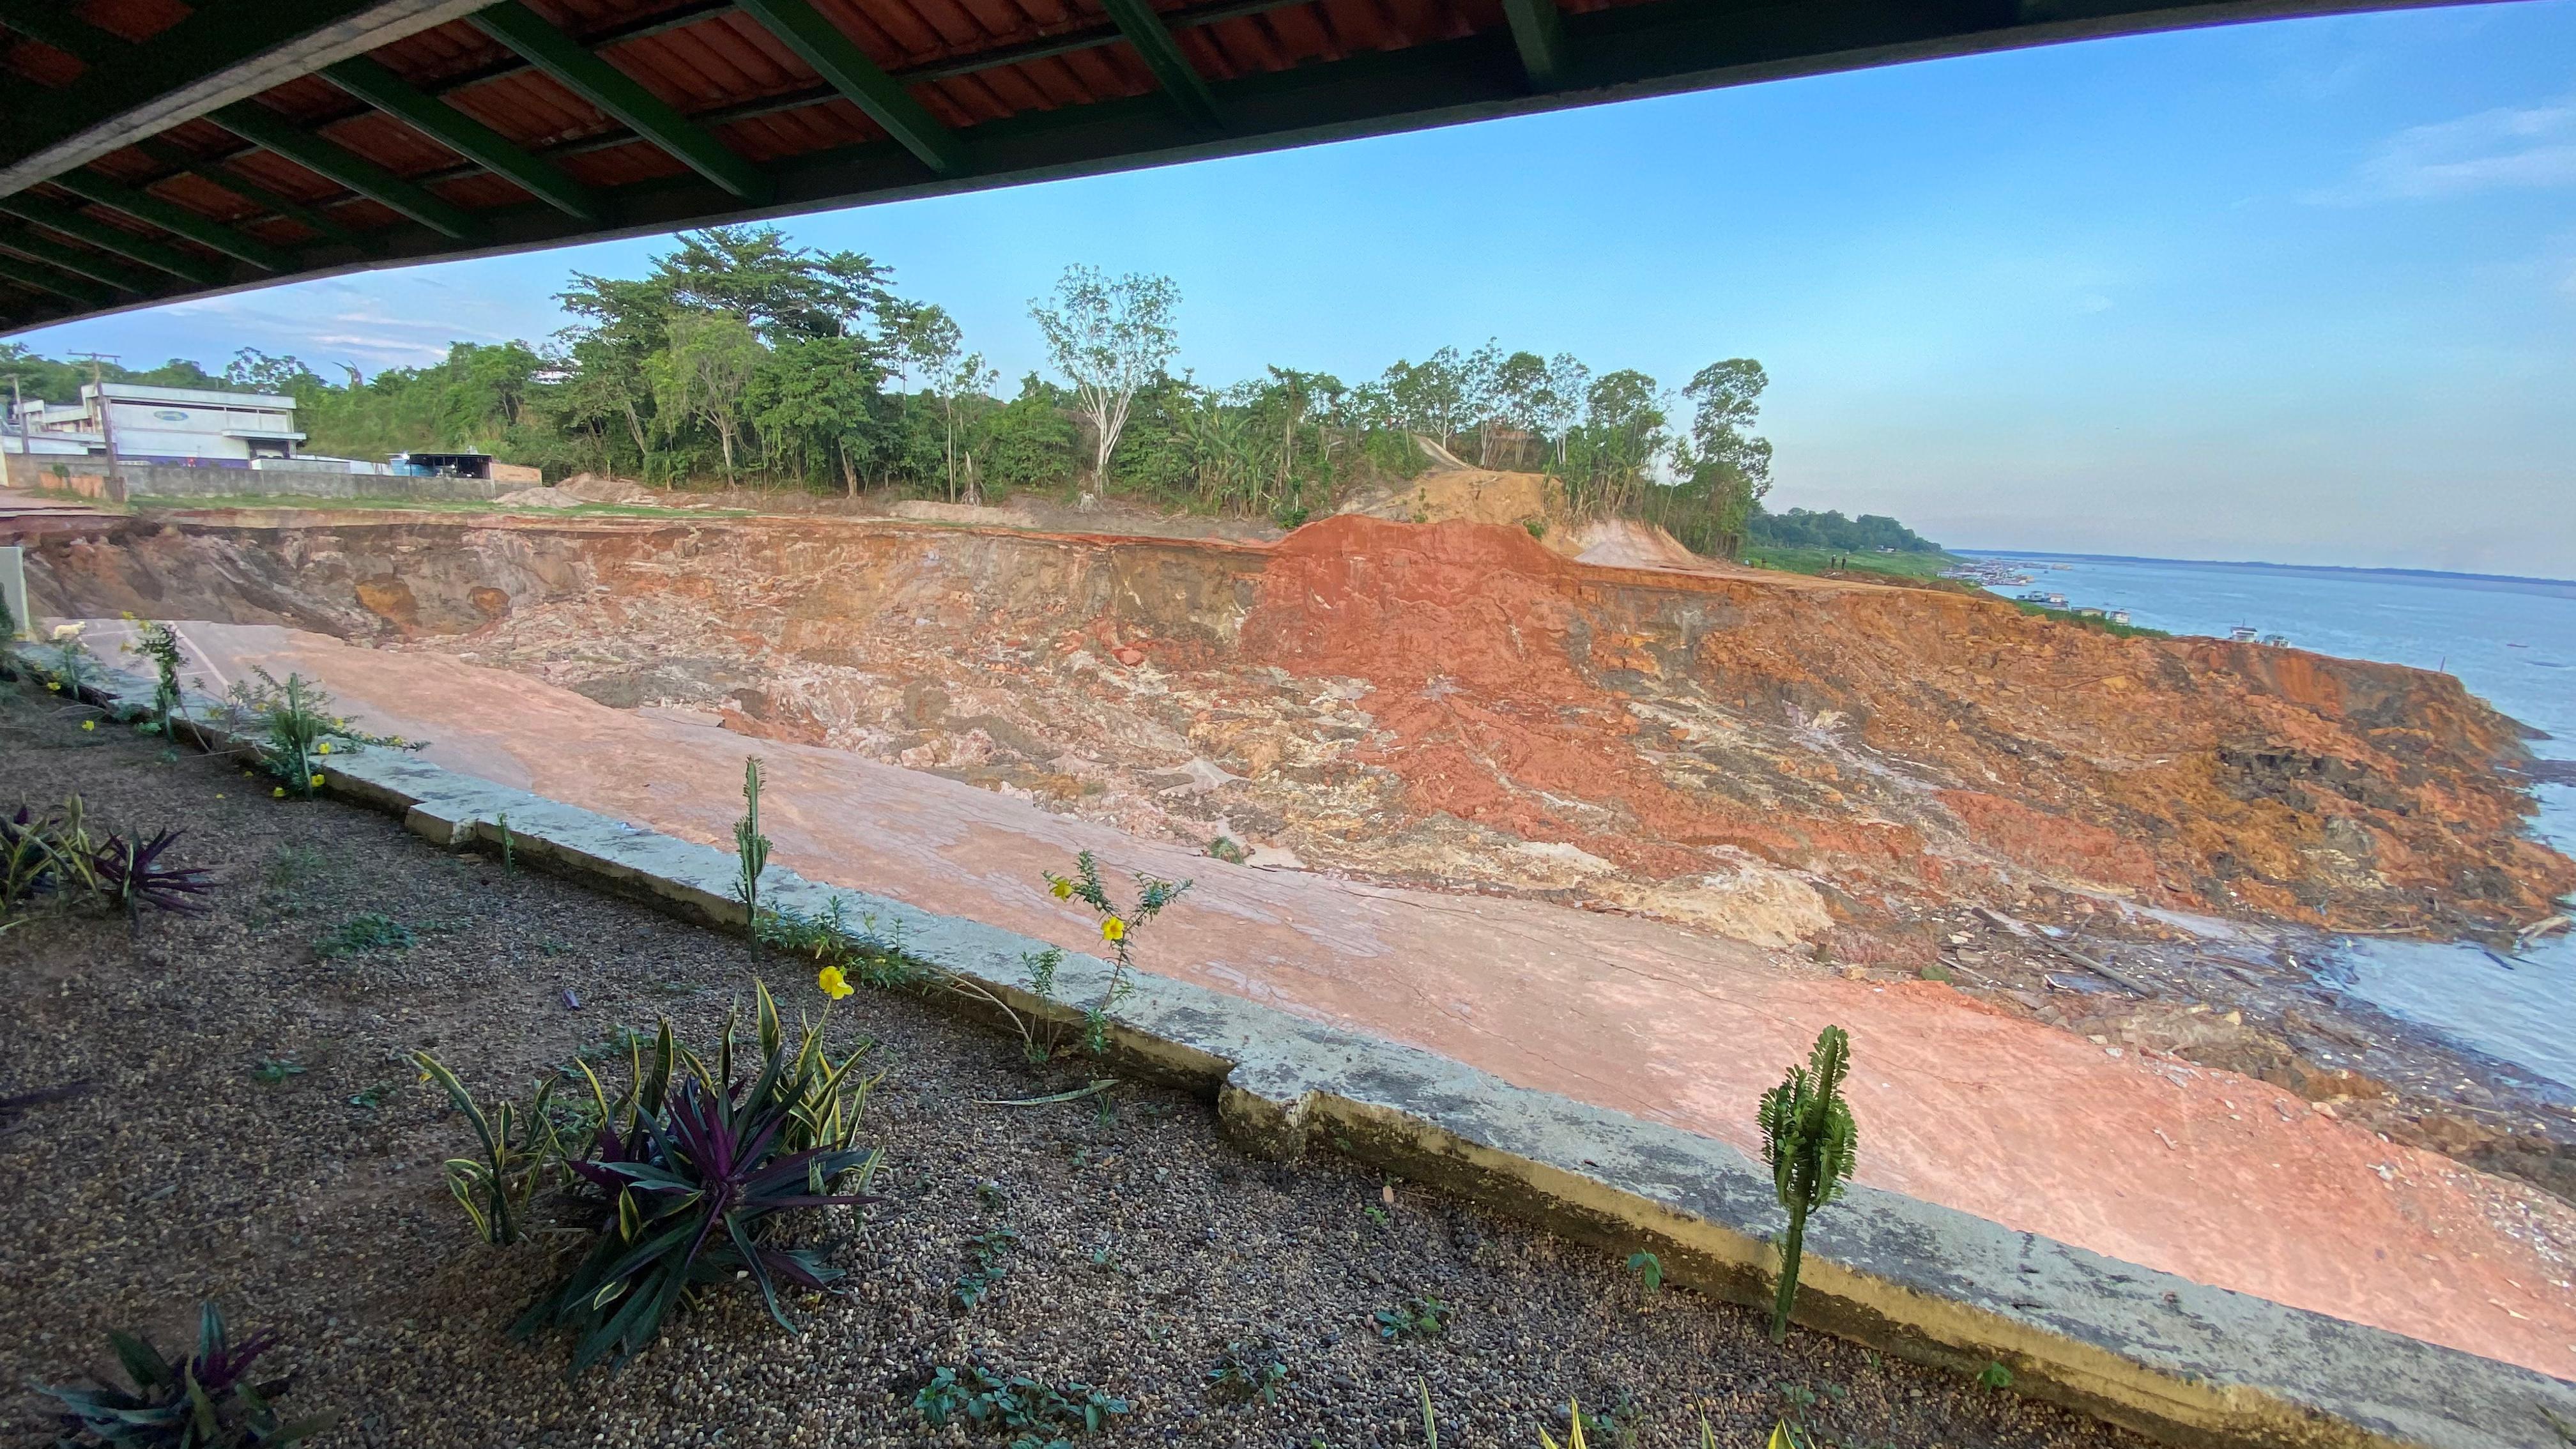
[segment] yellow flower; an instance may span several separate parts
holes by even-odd
[[[853,989],[848,983],[842,970],[837,966],[826,966],[817,974],[818,987],[829,997],[834,1000],[842,999],[851,994]]]
[[[50,692],[60,692],[62,685],[58,682],[48,680],[47,687]]]
[[[272,790],[273,798],[284,799],[286,794],[282,786]]]
[[[84,720],[81,727],[85,731],[94,731],[96,726],[96,720]]]
[[[333,745],[327,741],[322,741],[317,746],[317,753],[327,755],[333,753]]]
[[[1073,884],[1068,880],[1059,878],[1053,881],[1050,888],[1052,896],[1060,900],[1065,900],[1070,898],[1073,892]]]
[[[1113,943],[1121,942],[1127,931],[1127,926],[1123,919],[1114,914],[1104,919],[1101,926],[1101,934],[1104,940]]]
[[[325,778],[323,774],[316,772],[309,777],[309,785],[315,788],[321,788],[325,783]]]

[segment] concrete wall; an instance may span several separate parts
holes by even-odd
[[[436,477],[350,474],[344,471],[139,464],[128,462],[120,465],[129,497],[183,498],[188,497],[273,496],[307,498],[388,498],[442,501],[488,501],[524,485],[516,482]],[[95,459],[69,463],[69,488],[82,496],[104,498],[108,494],[101,466]],[[42,474],[35,481],[49,487],[67,486],[42,456],[35,460]],[[13,459],[13,466],[24,469],[25,463]]]

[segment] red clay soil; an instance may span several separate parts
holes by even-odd
[[[1241,638],[1245,655],[1305,674],[1358,676],[1374,685],[1363,703],[1399,739],[1367,756],[1402,776],[1414,806],[1581,848],[1654,873],[1687,869],[1687,848],[1728,844],[1792,867],[1944,883],[1944,860],[1917,830],[1857,811],[1782,813],[1752,791],[1730,797],[1680,785],[1659,766],[1634,704],[1676,689],[1753,709],[1767,700],[1824,729],[1850,721],[1864,743],[1981,785],[1935,793],[1975,844],[2008,861],[2154,904],[2350,925],[2386,924],[2398,895],[2458,896],[2468,853],[2485,898],[2454,903],[2531,920],[2576,884],[2576,866],[2524,835],[2528,801],[2491,767],[2520,753],[2514,726],[2441,674],[2216,641],[2131,639],[2029,619],[1995,602],[1937,592],[1775,577],[1680,577],[1571,564],[1518,530],[1458,523],[1413,527],[1348,515],[1300,530],[1275,549]],[[1778,766],[1830,789],[1845,767],[1823,757]],[[2363,871],[2379,890],[2348,890]]]
[[[779,865],[1083,950],[1098,943],[1095,922],[1046,893],[1039,874],[1090,848],[1114,872],[1197,878],[1197,888],[1140,943],[1146,968],[1442,1053],[1513,1081],[1659,1120],[1757,1151],[1750,1106],[1829,1022],[1850,1030],[1858,1068],[1849,1088],[1864,1133],[1859,1178],[2157,1269],[2576,1377],[2576,1205],[2384,1139],[2280,1088],[2157,1053],[2104,1044],[1999,1010],[1937,983],[1845,980],[1797,958],[1643,919],[1229,865],[964,784],[823,747],[768,742],[764,823]],[[191,655],[218,681],[253,664],[318,678],[366,728],[432,741],[430,760],[722,848],[738,813],[744,740],[726,730],[598,704],[564,689],[434,654],[361,649],[286,630],[183,625]],[[113,624],[94,627],[103,654],[117,634]]]

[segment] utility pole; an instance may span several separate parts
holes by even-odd
[[[102,441],[106,456],[106,501],[120,505],[127,501],[127,491],[118,461],[112,429],[111,408],[105,392],[101,370],[102,362],[115,362],[118,355],[86,352],[72,354],[90,361],[93,377],[93,391],[97,402]]]
[[[9,379],[12,391],[12,414],[18,420],[22,455],[27,454],[26,427],[24,416],[19,374],[11,373]],[[0,450],[0,488],[15,488],[14,476],[4,448]]]

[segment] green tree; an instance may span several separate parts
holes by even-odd
[[[1178,288],[1168,277],[1133,273],[1113,280],[1094,267],[1069,266],[1057,283],[1052,304],[1033,299],[1029,309],[1044,338],[1052,364],[1072,384],[1075,412],[1091,424],[1094,442],[1092,474],[1096,484],[1106,484],[1110,462],[1138,391],[1163,378],[1179,344],[1174,319],[1180,300]]]
[[[731,314],[685,313],[670,319],[666,349],[647,360],[658,416],[667,434],[691,420],[711,429],[717,436],[728,483],[737,476],[736,443],[740,434],[744,396],[766,353],[751,325]]]
[[[1767,375],[1758,360],[1739,358],[1712,363],[1695,374],[1682,393],[1694,406],[1689,440],[1680,460],[1698,506],[1704,511],[1706,539],[1694,545],[1729,558],[1738,556],[1770,485],[1771,443],[1749,431],[1759,415],[1760,398],[1767,387]]]
[[[1058,391],[1032,372],[1024,377],[1018,396],[993,411],[984,423],[984,478],[1009,490],[1060,483],[1072,477],[1079,453],[1080,435]]]
[[[791,337],[763,355],[745,392],[744,414],[773,456],[792,459],[794,476],[805,480],[836,469],[846,493],[856,497],[860,484],[859,462],[873,454],[884,427],[880,412],[884,375],[873,348],[849,336]]]

